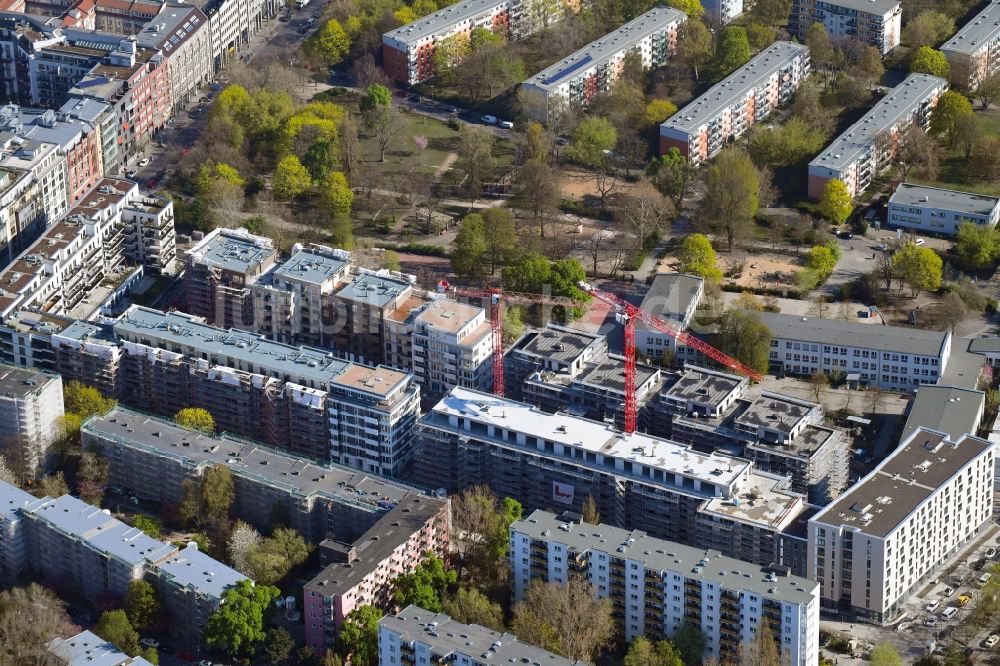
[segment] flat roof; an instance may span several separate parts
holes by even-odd
[[[945,434],[920,427],[871,473],[815,516],[812,520],[827,525],[853,527],[865,533],[882,538],[887,537],[944,484],[968,464],[992,448],[993,443],[967,434],[956,441],[949,440]]]
[[[432,646],[432,651],[446,662],[451,655],[464,655],[494,663],[513,663],[552,666],[588,666],[586,662],[574,660],[554,654],[541,648],[522,642],[512,633],[495,631],[477,624],[463,624],[442,613],[435,613],[414,605],[409,605],[397,614],[384,616],[378,621],[380,626],[398,635],[401,641],[418,642]]]
[[[996,353],[1000,352],[1000,336],[984,335],[971,341],[968,348],[969,352],[980,354],[992,353]]]
[[[578,553],[596,550],[621,558],[641,562],[646,569],[661,572],[676,572],[688,579],[714,583],[727,590],[736,591],[744,590],[768,599],[795,604],[809,604],[817,600],[818,583],[801,577],[777,575],[770,581],[771,569],[734,558],[724,556],[717,550],[697,548],[653,537],[640,530],[629,530],[606,524],[568,523],[560,517],[546,511],[536,510],[527,517],[512,524],[511,531],[523,534],[530,538],[561,543]]]
[[[900,0],[827,0],[828,4],[849,9],[864,13],[879,15],[884,15],[889,12],[900,6]]]
[[[767,527],[774,531],[782,531],[796,519],[806,507],[804,496],[800,495],[789,489],[788,478],[757,471],[752,471],[732,498],[717,497],[707,500],[699,511],[703,513],[714,514],[738,522]]]
[[[1000,31],[1000,2],[995,1],[990,3],[974,18],[963,26],[950,38],[941,45],[940,50],[944,52],[951,52],[965,54],[971,54],[986,45],[989,49],[989,43]]]
[[[380,308],[393,301],[405,292],[411,289],[414,282],[394,277],[382,272],[382,274],[366,271],[357,274],[352,280],[335,293],[340,299],[360,302]]]
[[[456,386],[420,421],[439,427],[452,427],[440,422],[442,418],[455,417],[461,419],[469,419],[500,430],[514,431],[559,445],[589,451],[659,469],[674,475],[700,479],[715,486],[735,484],[748,470],[750,463],[718,454],[702,454],[685,445],[639,433],[626,436],[611,425],[564,414],[548,414],[531,405]],[[511,441],[483,435],[487,439],[511,445]],[[573,458],[574,464],[586,464],[578,458]]]
[[[438,331],[455,334],[478,318],[484,316],[484,312],[482,308],[442,298],[431,300],[417,315],[415,320],[421,322]],[[489,324],[485,321],[481,323],[488,328]]]
[[[237,585],[241,580],[247,580],[246,576],[200,551],[193,541],[162,562],[158,564],[157,569],[160,574],[171,579],[175,585],[217,599],[221,598],[226,590]]]
[[[772,338],[803,341],[826,345],[849,346],[889,352],[937,357],[941,356],[945,342],[950,334],[944,331],[934,331],[896,326],[874,326],[857,322],[834,319],[825,319],[778,313],[761,312],[756,314],[771,331]]]
[[[715,408],[735,391],[748,384],[748,379],[742,376],[691,365],[687,365],[677,380],[663,391],[662,394],[674,398],[704,405],[709,405]]]
[[[786,433],[790,432],[815,409],[819,407],[818,404],[767,391],[751,402],[747,410],[737,417],[736,422],[746,426],[759,427]]]
[[[407,382],[410,374],[384,366],[374,367],[351,364],[331,379],[331,389],[338,386],[373,395],[379,398],[384,398],[394,393],[396,389]]]
[[[915,73],[910,75],[887,95],[880,100],[859,120],[839,136],[809,163],[809,167],[824,167],[841,173],[865,152],[880,133],[912,115],[914,109],[935,91],[944,91],[948,85],[944,79],[921,73]]]
[[[985,393],[979,390],[960,387],[939,385],[921,385],[917,390],[912,400],[907,418],[903,428],[902,439],[906,439],[919,428],[925,428],[946,434],[954,440],[966,434],[975,434],[973,430],[982,416],[985,405]]]
[[[682,323],[686,314],[692,303],[698,299],[703,289],[704,281],[702,277],[678,273],[657,273],[643,298],[641,308],[673,323]]]
[[[349,265],[350,255],[345,251],[338,250],[330,253],[307,249],[300,249],[292,254],[290,258],[277,266],[271,273],[273,277],[292,281],[319,285],[326,282],[340,273],[345,267]],[[338,255],[333,252],[342,253]]]
[[[0,479],[0,523],[11,520],[17,517],[19,510],[38,500],[36,498],[25,491]]]
[[[506,4],[507,0],[468,0],[464,2],[460,2],[423,17],[409,24],[402,26],[384,34],[382,38],[389,38],[405,43],[416,42],[443,32],[464,21],[473,21],[478,17],[491,14],[500,6]]]
[[[935,208],[967,214],[989,216],[1000,203],[1000,198],[968,192],[930,187],[907,183],[901,183],[889,199],[890,204]]]
[[[292,495],[303,498],[320,497],[343,503],[362,505],[373,511],[386,511],[394,503],[419,490],[394,481],[331,463],[321,463],[266,447],[256,442],[227,434],[211,435],[182,427],[171,421],[144,414],[118,406],[103,416],[93,416],[82,425],[82,432],[117,441],[126,446],[154,452],[158,455],[175,460],[191,468],[225,465],[237,476],[242,476],[280,488]]]
[[[744,98],[762,81],[770,77],[798,57],[809,54],[807,46],[786,41],[778,41],[773,43],[762,52],[662,123],[660,127],[661,134],[664,129],[672,129],[689,134],[695,133],[699,127],[713,119],[719,112],[728,107],[736,100]]]
[[[46,646],[49,652],[65,666],[153,666],[150,662],[139,656],[133,658],[122,652],[113,644],[101,638],[90,631],[86,630],[70,638],[57,638],[49,642]]]
[[[553,325],[549,325],[540,330],[529,330],[521,337],[507,353],[523,354],[537,357],[541,359],[550,360],[570,364],[582,355],[586,350],[599,345],[606,344],[605,336],[571,328]]]
[[[59,376],[54,374],[32,369],[17,367],[0,363],[0,401],[5,397],[12,398],[21,396],[38,391],[45,385],[52,382],[61,381]]]
[[[523,83],[548,91],[554,90],[565,81],[572,79],[573,75],[585,67],[605,65],[616,55],[632,47],[642,40],[668,27],[672,24],[685,21],[687,17],[685,13],[673,8],[659,6],[630,21],[616,30],[607,34],[529,78]]]
[[[208,26],[208,19],[197,7],[178,3],[166,3],[161,6],[157,3],[150,6],[158,12],[155,16],[135,37],[137,43],[141,46],[156,49],[160,49],[168,56],[175,51],[193,35],[200,28]]]
[[[245,273],[263,263],[276,254],[271,239],[261,236],[255,236],[243,228],[233,229],[217,228],[186,252],[192,261],[218,267],[232,272]]]
[[[620,355],[609,354],[600,357],[591,362],[585,363],[579,374],[571,381],[575,383],[595,386],[603,389],[624,394],[624,357]],[[656,382],[659,376],[659,370],[651,366],[635,363],[635,376],[636,386],[640,391],[649,384]]]

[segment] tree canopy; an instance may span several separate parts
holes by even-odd
[[[243,659],[252,656],[257,646],[266,636],[264,621],[272,601],[281,594],[277,587],[260,584],[254,584],[249,580],[242,580],[237,585],[226,590],[223,595],[223,603],[209,616],[204,635],[204,640],[207,645],[225,650],[230,656]]]
[[[565,584],[549,583],[533,581],[523,599],[514,605],[511,631],[522,640],[573,659],[592,661],[597,652],[609,644],[615,631],[610,600],[596,598],[592,584],[582,578],[571,576]]]
[[[941,257],[930,248],[916,246],[914,243],[907,243],[893,256],[893,264],[902,277],[903,282],[910,286],[914,299],[922,291],[935,291],[941,287],[943,264]]]
[[[606,152],[612,150],[617,142],[617,131],[610,121],[605,118],[597,116],[591,116],[579,123],[573,130],[570,137],[571,141],[566,151],[568,156],[573,160],[592,167],[601,163],[605,160]]]
[[[853,209],[853,199],[845,183],[839,179],[831,178],[824,187],[819,202],[819,209],[822,216],[835,225],[840,225],[847,221]]]
[[[948,78],[950,71],[950,66],[946,58],[942,52],[929,46],[921,46],[915,52],[910,64],[910,73],[924,73],[943,78]]]
[[[766,373],[769,363],[771,333],[767,326],[763,324],[757,315],[736,310],[728,310],[721,316],[715,338],[717,348],[758,372]]]
[[[200,431],[211,434],[215,433],[215,425],[214,418],[211,413],[202,408],[192,407],[188,407],[177,412],[174,417],[175,422],[180,426]]]
[[[398,576],[393,583],[393,600],[397,607],[405,607],[412,604],[433,612],[440,612],[442,608],[442,602],[448,587],[457,581],[457,571],[446,569],[442,559],[429,551],[412,573]]]
[[[383,615],[381,611],[369,605],[365,605],[357,608],[349,613],[345,619],[338,637],[341,652],[345,658],[349,656],[352,666],[377,666],[379,657],[378,650],[378,622]]]
[[[679,272],[697,275],[711,282],[718,282],[722,276],[722,272],[717,266],[717,255],[708,238],[701,234],[689,234],[682,242],[678,254],[680,264],[678,268]]]
[[[730,250],[743,241],[749,232],[760,202],[761,174],[745,151],[735,147],[727,147],[720,152],[713,165],[708,168],[706,175],[706,193],[702,205],[707,217],[720,232],[725,235]]]
[[[123,606],[125,614],[134,628],[141,631],[150,630],[158,624],[162,609],[155,588],[148,582],[144,580],[134,580],[130,584],[123,600]]]
[[[962,94],[953,90],[948,90],[941,95],[931,115],[930,132],[939,138],[947,139],[950,143],[954,143],[956,125],[961,118],[973,115],[972,103]]]
[[[716,54],[715,63],[716,76],[720,79],[730,74],[750,60],[752,52],[746,27],[730,25],[725,28],[723,32],[721,43]]]

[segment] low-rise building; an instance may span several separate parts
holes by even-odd
[[[61,418],[64,414],[62,381],[60,376],[45,372],[0,364],[0,453],[6,456],[7,462],[22,479],[32,479],[48,470],[54,456],[53,446],[62,436]]]
[[[699,164],[717,154],[726,144],[742,135],[750,126],[765,119],[780,106],[789,102],[800,83],[810,71],[809,49],[805,45],[782,41],[773,43],[752,59],[660,125],[659,136],[661,154],[675,147],[693,164]]]
[[[548,666],[588,666],[583,662],[559,656],[541,648],[519,641],[516,636],[508,632],[501,633],[477,624],[461,624],[444,613],[435,613],[414,605],[409,605],[398,613],[380,618],[378,625],[379,666],[396,666],[412,661],[419,664],[430,663],[435,660],[477,666],[499,663],[544,664]]]
[[[976,90],[982,80],[994,74],[1000,67],[1000,4],[994,0],[987,4],[983,10],[961,28],[939,48],[950,64],[950,80],[953,85],[961,89],[972,91]]]
[[[873,106],[871,110],[849,128],[808,164],[808,196],[818,201],[828,180],[839,179],[845,183],[850,194],[855,197],[865,191],[872,182],[894,163],[901,139],[909,128],[914,124],[925,132],[929,125],[931,113],[939,98],[949,87],[944,79],[926,74],[915,73],[910,75]]]
[[[116,646],[93,633],[86,630],[70,638],[56,638],[46,645],[49,655],[48,666],[153,666],[150,662],[141,657],[131,657],[119,650]]]
[[[598,95],[608,93],[620,76],[626,55],[639,54],[644,68],[653,68],[661,66],[676,53],[677,32],[679,27],[688,17],[677,9],[662,6],[654,8],[529,78],[521,86],[520,91],[525,97],[523,104],[532,117],[541,122],[549,122],[549,113],[556,113],[568,107],[575,109],[584,107]]]
[[[989,526],[992,514],[995,453],[992,443],[967,434],[953,440],[943,433],[921,428],[912,433],[871,473],[808,521],[808,577],[819,582],[821,602],[827,610],[878,623],[889,623],[899,616],[909,595],[933,579],[948,560]]]
[[[884,55],[900,44],[902,8],[900,0],[793,0],[789,26],[789,31],[800,40],[805,40],[809,29],[815,23],[822,24],[831,38],[852,38],[864,44],[875,46]]]
[[[684,331],[690,326],[697,308],[704,296],[704,279],[698,276],[675,273],[657,273],[642,299],[641,308],[665,321],[679,330]],[[699,359],[697,351],[683,344],[679,345],[675,338],[657,329],[652,329],[640,321],[635,325],[635,342],[637,351],[648,358],[660,360],[667,356],[671,364],[679,365]]]
[[[940,385],[938,386],[922,386],[916,392],[909,406],[901,437],[904,441],[921,428],[943,433],[955,442],[966,434],[975,434],[981,425],[985,407],[985,393],[979,390]]]
[[[578,516],[558,515],[545,511],[537,511],[511,525],[510,555],[514,600],[522,598],[533,580],[566,583],[571,575],[581,575],[593,585],[597,597],[610,599],[620,634],[628,641],[644,636],[652,640],[670,639],[683,623],[693,624],[705,638],[705,654],[718,659],[737,659],[745,646],[753,642],[757,631],[771,631],[783,663],[816,666],[819,658],[819,586],[811,580],[789,574],[783,567],[763,567],[708,550],[652,537],[644,531],[622,529],[608,524],[588,525],[579,523]]]
[[[974,193],[901,183],[889,199],[887,219],[891,226],[911,229],[917,232],[926,232],[951,236],[957,234],[959,225],[965,223],[988,227],[994,227],[1000,219],[1000,198]]]

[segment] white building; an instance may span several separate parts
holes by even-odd
[[[28,478],[45,472],[51,462],[52,447],[62,436],[61,418],[64,414],[62,380],[58,375],[0,364],[0,453],[6,455],[8,464],[17,469]]]
[[[823,319],[786,314],[762,312],[757,315],[771,331],[770,365],[772,370],[780,370],[789,375],[810,376],[817,372],[849,374],[859,374],[861,384],[890,390],[911,391],[923,384],[937,384],[944,373],[951,347],[952,337],[949,332],[848,322],[834,319]]]
[[[815,23],[823,24],[828,35],[833,38],[853,38],[876,47],[884,54],[899,46],[901,31],[901,0],[794,0],[789,23],[789,30],[801,40],[805,40],[809,27]]]
[[[988,527],[992,513],[995,452],[992,443],[970,435],[950,440],[945,434],[919,428],[872,472],[808,522],[808,577],[819,582],[823,607],[884,624],[897,617],[909,595],[932,579],[950,558]]]
[[[983,79],[995,73],[1000,67],[1000,2],[994,0],[943,44],[940,49],[950,64],[950,80],[955,86],[969,90],[975,90]]]
[[[0,481],[0,580],[8,584],[17,578],[27,565],[27,539],[25,531],[25,523],[20,509],[37,500],[32,495],[12,485]]]
[[[660,125],[660,154],[675,146],[692,164],[698,164],[714,156],[730,141],[740,136],[752,125],[763,120],[780,106],[790,102],[800,83],[810,71],[809,49],[805,45],[784,41],[777,41]]]
[[[111,643],[88,631],[84,631],[70,638],[56,638],[46,645],[50,656],[49,665],[56,666],[153,666],[150,662],[141,657],[130,657]]]
[[[791,575],[781,568],[769,568],[721,555],[718,551],[699,549],[652,537],[640,530],[631,531],[605,524],[593,525],[574,522],[570,515],[559,516],[545,511],[537,511],[511,525],[509,553],[515,601],[524,595],[532,580],[565,583],[570,575],[581,574],[594,586],[597,597],[611,599],[627,642],[644,635],[652,640],[669,639],[683,622],[692,623],[706,638],[705,654],[720,659],[737,659],[743,646],[754,641],[756,632],[770,629],[782,654],[782,663],[809,666],[819,664],[819,586],[813,581]]]
[[[681,331],[687,330],[704,295],[704,279],[697,276],[674,273],[658,273],[654,278],[641,303],[642,309],[661,318]],[[650,329],[640,322],[635,326],[635,339],[636,349],[644,356],[659,360],[665,351],[673,355],[676,363],[695,360],[698,354],[695,350],[685,346],[678,347],[675,338],[657,329]]]
[[[137,44],[158,51],[166,58],[170,82],[170,101],[175,111],[192,101],[199,93],[199,87],[208,83],[213,75],[212,34],[208,19],[201,10],[190,5],[170,2],[163,4],[158,15],[150,21],[136,37]]]
[[[705,18],[710,21],[712,25],[723,25],[727,24],[739,16],[742,15],[747,5],[752,6],[753,2],[744,2],[744,0],[705,0],[702,4],[705,10]]]
[[[1000,219],[1000,198],[967,192],[929,187],[906,183],[901,183],[888,201],[888,222],[892,226],[945,235],[956,235],[960,224],[967,222],[981,226],[994,227]]]
[[[37,182],[47,224],[51,223],[66,212],[69,202],[67,186],[67,163],[66,154],[56,144],[24,138],[10,137],[4,145],[0,145],[0,168],[26,172]]]
[[[940,95],[948,89],[948,83],[943,79],[925,74],[911,74],[882,99],[863,117],[837,138],[808,164],[808,196],[815,201],[819,199],[827,182],[832,179],[839,179],[845,183],[850,194],[856,196],[865,191],[871,182],[891,166],[898,148],[900,136],[915,122],[926,132],[932,111]]]
[[[492,362],[494,347],[492,328],[484,309],[441,298],[429,302],[415,317],[412,336],[412,371],[423,392],[430,396],[440,396],[455,386],[487,391],[492,390]]]

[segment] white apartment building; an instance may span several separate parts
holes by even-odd
[[[825,608],[877,623],[888,623],[897,618],[909,595],[935,576],[942,566],[989,525],[992,514],[995,452],[992,443],[967,434],[951,440],[943,433],[921,428],[914,432],[871,473],[808,521],[808,576],[819,583],[822,603]]]
[[[705,18],[710,21],[712,25],[725,25],[744,13],[746,8],[751,7],[755,3],[751,0],[745,3],[744,0],[705,0],[702,4],[705,10]]]
[[[701,277],[676,273],[658,273],[654,278],[640,304],[642,309],[657,316],[681,331],[687,330],[704,295],[704,281]],[[698,354],[695,350],[683,345],[679,346],[675,338],[657,329],[651,329],[639,321],[635,328],[635,339],[636,349],[643,355],[651,359],[660,360],[665,352],[673,355],[675,364],[696,360]]]
[[[217,72],[227,67],[235,56],[249,46],[250,39],[263,27],[266,19],[276,17],[279,6],[284,5],[274,0],[206,0],[195,3],[207,17],[211,29],[212,65],[213,71]]]
[[[150,662],[141,657],[130,657],[119,650],[116,646],[93,633],[85,630],[75,636],[67,638],[56,638],[46,645],[49,655],[48,665],[56,666],[153,666]]]
[[[876,47],[884,54],[894,49],[900,42],[902,9],[900,0],[793,0],[789,30],[801,40],[805,40],[809,27],[815,23],[823,24],[830,38],[853,38]]]
[[[62,380],[59,375],[0,364],[0,452],[6,455],[8,464],[27,478],[34,478],[48,468],[54,456],[52,447],[62,436],[61,418],[64,414]]]
[[[439,397],[456,385],[486,392],[491,391],[493,382],[492,365],[494,343],[491,325],[483,308],[460,303],[439,297],[427,303],[414,318],[412,336],[412,370],[416,380],[427,395]]]
[[[409,605],[398,613],[381,618],[378,623],[378,642],[379,666],[399,666],[406,664],[456,663],[465,666],[489,666],[502,663],[541,664],[548,666],[588,666],[583,662],[559,656],[541,648],[519,641],[516,636],[508,632],[497,632],[477,624],[460,623],[443,613],[435,613],[414,605]]]
[[[25,523],[20,509],[37,500],[32,495],[12,485],[0,481],[0,580],[8,584],[14,581],[27,566],[27,542]]]
[[[208,19],[199,8],[188,5],[167,2],[161,6],[159,14],[148,23],[135,37],[139,45],[159,52],[166,58],[170,83],[170,101],[175,111],[199,96],[199,87],[208,83],[212,77],[212,34]]]
[[[832,179],[844,181],[852,197],[860,194],[880,175],[891,166],[898,148],[900,136],[915,122],[926,132],[931,114],[941,94],[949,88],[947,82],[940,78],[920,73],[910,75],[883,98],[863,117],[837,138],[808,164],[808,196],[815,201],[819,199],[827,182]]]
[[[620,75],[625,56],[633,53],[641,55],[644,68],[659,67],[675,54],[678,27],[688,18],[682,11],[661,6],[647,12],[531,77],[521,84],[521,88],[526,100],[525,105],[530,115],[541,122],[548,122],[550,113],[569,107],[584,107],[598,95],[610,91]]]
[[[45,223],[50,223],[62,216],[68,210],[69,200],[67,186],[67,164],[66,155],[56,144],[11,136],[5,145],[0,145],[0,169],[27,172],[38,185]],[[22,249],[32,242],[44,227],[44,224],[39,224],[33,238],[28,232],[22,244]]]
[[[740,136],[752,125],[763,120],[780,106],[789,102],[800,83],[810,71],[809,49],[804,45],[785,41],[779,41],[772,44],[744,65],[660,125],[660,154],[675,146],[692,164],[698,164],[714,156],[730,141]]]
[[[976,89],[982,80],[996,72],[1000,66],[1000,2],[994,0],[943,44],[940,49],[950,64],[950,81],[957,87],[971,91]]]
[[[981,226],[994,227],[1000,219],[1000,198],[967,192],[929,187],[906,183],[901,183],[889,199],[887,219],[891,226],[911,229],[917,232],[926,232],[951,236],[957,234],[959,225],[966,222]]]
[[[46,220],[40,186],[30,173],[18,170],[0,168],[0,267],[7,265],[21,252],[25,243],[25,238],[32,235],[30,230],[44,225]]]
[[[559,515],[539,510],[510,525],[510,557],[514,600],[522,599],[532,580],[566,583],[570,575],[582,575],[592,584],[598,598],[610,598],[627,642],[644,635],[651,640],[669,639],[683,623],[691,623],[706,637],[705,654],[721,660],[738,658],[743,647],[754,641],[756,632],[771,630],[784,664],[816,666],[819,656],[819,585],[809,579],[788,575],[787,569],[764,567],[721,555],[718,551],[701,549],[652,537],[642,531],[623,529],[605,524],[582,524],[570,514]]]
[[[789,375],[810,376],[816,372],[850,374],[858,374],[860,383],[887,390],[911,391],[923,384],[937,384],[944,373],[951,349],[952,335],[948,332],[860,323],[776,313],[761,312],[758,316],[771,332],[770,366],[772,370],[780,370]]]

